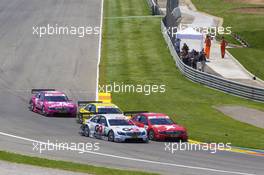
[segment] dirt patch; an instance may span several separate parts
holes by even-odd
[[[264,0],[224,0],[224,2],[238,3],[253,4],[260,5],[264,5]]]
[[[264,14],[264,7],[246,7],[242,8],[237,8],[230,10],[233,12],[241,13],[246,14]]]
[[[228,116],[234,119],[242,122],[247,123],[260,128],[264,128],[264,112],[259,110],[254,109],[241,106],[219,106],[221,107],[216,107],[216,109]]]

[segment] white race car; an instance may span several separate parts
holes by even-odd
[[[88,120],[86,120],[84,124],[81,127],[81,135],[88,137],[105,138],[107,138],[109,142],[110,141],[115,142],[136,141],[148,142],[148,139],[147,132],[144,128],[140,128],[137,126],[131,121],[127,119],[127,117],[122,114],[99,114],[101,115],[96,115]]]

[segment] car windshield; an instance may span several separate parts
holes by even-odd
[[[109,122],[110,125],[113,126],[125,126],[134,125],[131,121],[123,119],[110,119]]]
[[[98,108],[98,113],[101,114],[122,114],[122,112],[117,108]]]
[[[168,118],[153,118],[149,119],[151,124],[154,125],[169,125],[173,124],[173,121]]]
[[[45,100],[47,101],[54,102],[63,102],[68,101],[67,97],[65,96],[45,96]]]

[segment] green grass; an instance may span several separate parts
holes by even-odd
[[[17,163],[26,164],[30,165],[57,169],[70,171],[77,172],[93,174],[98,175],[149,175],[154,175],[154,173],[148,173],[137,171],[133,171],[114,169],[89,165],[64,161],[51,160],[43,158],[34,157],[28,156],[2,151],[0,151],[0,160]]]
[[[115,82],[129,84],[166,84],[166,92],[152,94],[148,96],[142,94],[130,93],[113,93],[113,101],[124,110],[146,110],[156,112],[163,112],[173,117],[175,121],[187,127],[191,138],[207,142],[231,142],[233,145],[247,147],[264,149],[264,129],[257,128],[247,124],[236,121],[215,110],[212,106],[223,105],[241,105],[259,109],[264,109],[264,104],[250,101],[222,93],[191,82],[184,77],[177,69],[160,31],[160,18],[114,19],[105,18],[104,23],[102,57],[100,68],[100,85]],[[104,17],[119,16],[137,16],[150,14],[147,6],[145,0],[106,0]]]
[[[252,73],[263,80],[264,80],[264,34],[263,36],[264,30],[264,15],[258,14],[243,14],[231,11],[235,8],[246,7],[252,7],[257,6],[251,4],[233,3],[228,3],[221,0],[191,0],[199,10],[224,18],[224,26],[232,26],[232,31],[238,34],[243,38],[250,44],[250,48],[244,48],[228,49],[244,66],[246,68]]]

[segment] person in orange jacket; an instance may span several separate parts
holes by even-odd
[[[205,55],[208,60],[210,57],[210,53],[211,41],[211,37],[208,35],[207,34],[205,41]]]
[[[221,44],[220,48],[221,46],[221,55],[223,59],[225,57],[225,53],[226,47],[228,44],[228,42],[223,38],[225,37],[222,37]]]

